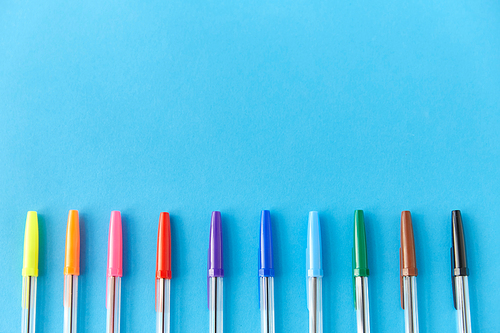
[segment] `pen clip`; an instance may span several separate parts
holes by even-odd
[[[353,290],[354,304],[354,308],[357,309],[356,300],[356,293],[355,278],[354,274],[355,264],[355,257],[354,248],[352,248],[352,282]]]
[[[308,273],[310,260],[309,257],[309,251],[307,247],[306,250],[306,291],[307,307],[309,311],[309,278]]]
[[[207,262],[207,306],[210,311],[210,277],[208,273],[209,273],[210,263],[210,250],[206,253],[208,253],[207,258],[208,259]]]
[[[109,281],[109,277],[110,276],[106,275],[106,296],[105,300],[106,304],[106,310],[108,307],[108,290],[109,286],[108,285]]]
[[[260,310],[261,303],[260,294],[261,296],[260,288],[261,290],[260,278],[261,278],[259,273],[258,276],[257,280],[258,286],[257,291],[258,289],[258,296],[259,308]],[[260,273],[260,257],[261,253],[260,252],[260,248],[258,251],[258,269]]]
[[[402,249],[401,247],[399,252],[400,260],[400,287],[401,305],[402,309],[404,309],[404,298],[403,277],[402,273],[403,267],[402,268],[403,263],[402,256]]]
[[[459,310],[458,309],[457,307],[456,292],[455,278],[454,269],[454,253],[453,248],[450,248],[451,262],[451,270],[452,288],[454,305],[455,309]]]

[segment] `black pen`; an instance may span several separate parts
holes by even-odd
[[[469,294],[468,277],[469,273],[467,265],[467,260],[465,242],[461,214],[459,210],[454,210],[452,213],[452,240],[451,257],[452,279],[452,284],[454,301],[454,305],[457,311],[457,322],[458,332],[463,333],[471,333],[470,307]]]

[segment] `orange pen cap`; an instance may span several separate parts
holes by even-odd
[[[79,219],[79,215],[77,210],[70,210],[69,212],[67,225],[66,238],[65,254],[64,275],[79,275],[80,271],[80,240]]]

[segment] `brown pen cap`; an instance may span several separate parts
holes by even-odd
[[[400,278],[401,300],[401,305],[404,310],[403,285],[403,276],[418,276],[418,271],[416,265],[415,247],[413,230],[411,217],[411,213],[408,211],[403,211],[401,215],[401,237],[400,260]]]

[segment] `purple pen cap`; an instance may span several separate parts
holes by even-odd
[[[222,234],[221,219],[221,213],[217,211],[212,212],[210,232],[210,238],[208,254],[208,277],[224,277],[223,262]]]
[[[210,231],[210,237],[208,253],[208,259],[207,282],[207,303],[209,308],[210,298],[209,279],[212,277],[224,277],[223,265],[222,242],[221,212],[217,211],[212,212]]]

